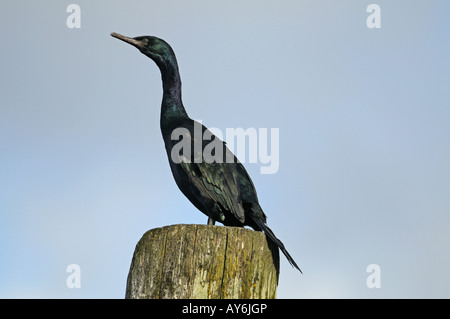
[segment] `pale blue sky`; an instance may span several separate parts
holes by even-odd
[[[132,47],[109,36],[112,31],[131,36],[156,35],[170,43],[177,54],[183,85],[183,100],[189,115],[207,126],[221,128],[279,128],[280,140],[279,171],[272,175],[260,175],[260,164],[245,164],[256,187],[269,224],[305,273],[301,276],[282,256],[278,298],[336,297],[341,298],[383,298],[450,297],[450,231],[450,50],[449,1],[166,1],[154,1],[3,1],[0,5],[0,25],[2,32],[0,71],[0,297],[123,298],[128,270],[135,245],[146,230],[176,223],[206,223],[206,218],[178,191],[169,169],[158,124],[162,89],[159,71],[154,63]],[[72,2],[81,6],[81,29],[66,28],[66,7]],[[366,7],[373,2],[381,7],[381,29],[368,29]],[[75,263],[81,267],[81,289],[68,289],[66,266]],[[381,266],[381,289],[368,289],[366,267],[375,263]]]

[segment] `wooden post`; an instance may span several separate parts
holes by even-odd
[[[279,271],[279,259],[278,248],[267,240],[264,233],[237,227],[180,224],[153,229],[146,232],[136,246],[128,276],[126,291],[126,298],[140,299],[145,298],[167,299],[184,298],[212,299],[221,298],[246,298],[250,299],[267,298],[275,298]]]

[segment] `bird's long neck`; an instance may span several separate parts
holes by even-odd
[[[175,124],[181,119],[188,118],[188,116],[184,108],[181,97],[181,81],[177,63],[174,56],[173,58],[166,60],[164,64],[158,66],[161,71],[163,86],[163,95],[161,111],[161,120],[160,118],[161,129],[172,127]]]

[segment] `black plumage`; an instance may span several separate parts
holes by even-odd
[[[182,103],[181,92],[181,82],[175,53],[167,42],[159,38],[151,36],[142,36],[131,38],[115,33],[111,35],[134,46],[155,62],[161,71],[163,86],[163,94],[160,123],[162,134],[172,173],[179,188],[186,197],[202,212],[208,217],[208,224],[213,225],[217,220],[227,226],[243,226],[247,225],[258,231],[264,231],[270,240],[276,244],[294,267],[301,271],[282,243],[266,224],[266,216],[260,206],[254,185],[244,167],[227,147],[225,143],[212,134],[205,126],[189,118]],[[180,140],[191,146],[182,152],[175,150],[180,144]],[[216,147],[210,152],[205,152],[205,148],[211,141],[215,142]],[[204,141],[204,134],[210,137],[210,140]],[[204,154],[211,154],[207,159]]]

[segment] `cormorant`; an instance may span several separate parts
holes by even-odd
[[[196,207],[208,217],[208,224],[213,226],[216,220],[227,226],[243,226],[247,225],[258,231],[263,231],[271,241],[275,243],[284,254],[292,266],[301,271],[282,243],[266,224],[266,216],[259,204],[255,188],[251,179],[243,166],[222,141],[215,136],[203,125],[189,118],[183,105],[181,95],[181,82],[175,53],[169,44],[162,39],[152,36],[140,36],[132,38],[111,32],[112,36],[136,47],[142,53],[154,61],[161,71],[163,86],[163,93],[160,122],[162,134],[172,173],[177,185],[182,192],[192,203]],[[205,158],[205,150],[204,135],[209,136],[211,141],[218,142],[217,147],[210,153],[214,159],[223,159],[218,161]],[[173,147],[179,143],[180,136],[183,141],[187,140],[189,144],[182,154]]]

